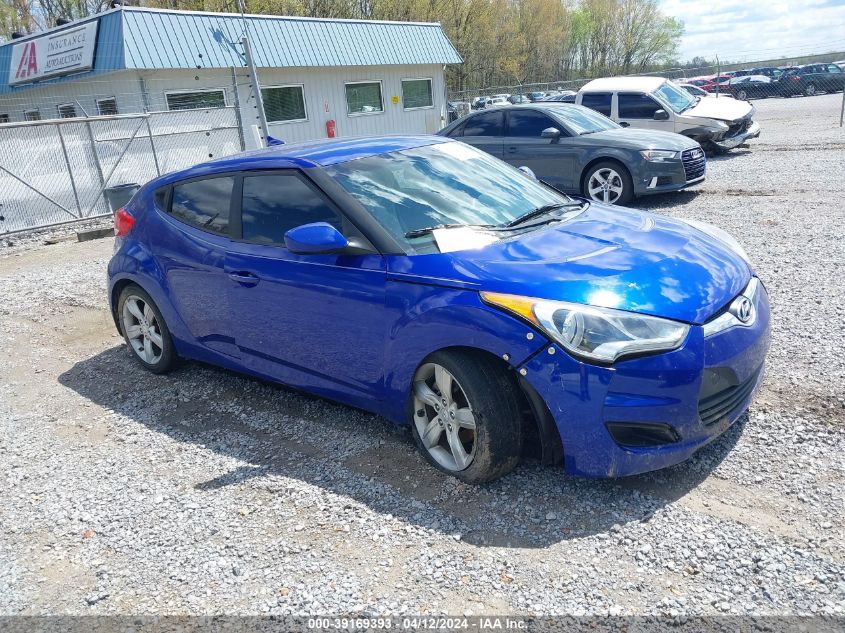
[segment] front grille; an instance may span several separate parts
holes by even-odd
[[[704,152],[699,149],[692,149],[683,151],[682,160],[685,172],[685,177],[687,182],[700,178],[705,174],[706,166],[706,160]]]
[[[727,387],[704,397],[700,398],[698,406],[699,417],[704,424],[708,426],[714,424],[735,410],[753,391],[762,370],[762,366],[744,381]],[[714,374],[719,374],[718,370],[706,370]]]
[[[751,120],[749,116],[731,125],[726,133],[724,138],[730,138],[734,136],[738,135],[746,131],[751,124]]]

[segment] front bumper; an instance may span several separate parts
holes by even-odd
[[[732,149],[740,145],[750,139],[759,137],[761,130],[759,123],[752,121],[748,128],[744,131],[731,137],[715,141],[713,141],[715,145],[725,150]]]
[[[634,191],[637,196],[647,195],[681,190],[687,187],[704,182],[706,174],[706,168],[688,174],[683,161],[679,159],[666,162],[654,162],[644,161],[643,164],[634,176]]]
[[[769,344],[770,312],[767,294],[762,287],[755,300],[757,317],[752,326],[737,326],[705,338],[702,326],[693,326],[684,345],[673,352],[620,361],[610,368],[580,362],[555,345],[537,354],[519,368],[526,370],[525,378],[544,400],[555,422],[562,441],[565,468],[569,473],[591,477],[620,477],[659,469],[684,461],[731,426],[747,408],[762,379],[764,363]],[[618,442],[620,437],[635,436],[643,430],[656,429],[669,429],[670,440],[638,446]]]

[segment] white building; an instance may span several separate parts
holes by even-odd
[[[462,61],[438,24],[319,19],[177,11],[129,7],[115,9],[41,33],[16,39],[0,46],[0,123],[32,120],[176,110],[234,107],[240,120],[245,148],[257,145],[257,111],[241,41],[245,32],[250,38],[271,135],[288,142],[326,137],[333,126],[338,136],[435,132],[446,124],[444,66]]]

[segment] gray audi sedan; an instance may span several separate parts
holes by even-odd
[[[471,114],[452,123],[437,134],[462,141],[487,152],[515,166],[530,168],[537,178],[563,191],[580,195],[597,201],[623,205],[638,196],[680,190],[705,180],[706,160],[704,152],[696,141],[675,133],[643,129],[626,129],[603,115],[581,105],[558,103],[535,103],[491,110]]]

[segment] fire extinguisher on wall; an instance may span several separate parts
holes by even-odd
[[[326,133],[328,138],[336,138],[336,124],[335,120],[326,120]]]

